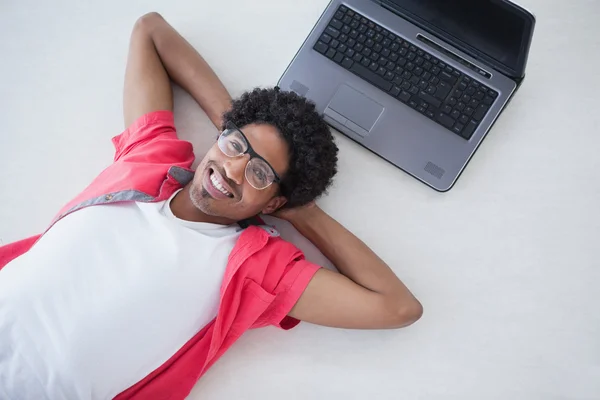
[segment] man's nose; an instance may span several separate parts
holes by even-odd
[[[238,185],[242,185],[244,180],[245,170],[247,164],[249,161],[250,157],[247,153],[246,155],[239,157],[234,158],[227,160],[224,164],[224,168],[227,178],[232,180]]]

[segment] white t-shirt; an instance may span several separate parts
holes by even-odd
[[[67,216],[54,225],[30,250],[0,270],[0,399],[110,399],[142,379],[176,353],[183,345],[217,315],[220,287],[229,255],[242,231],[239,227],[184,221],[174,217],[169,205],[171,199],[158,203],[129,203],[88,207]]]

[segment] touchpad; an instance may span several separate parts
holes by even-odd
[[[339,122],[358,133],[364,135],[369,132],[384,110],[384,107],[370,98],[347,85],[342,84],[330,102],[324,113]],[[328,112],[328,109],[334,111],[334,113]]]

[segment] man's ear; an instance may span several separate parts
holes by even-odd
[[[262,210],[262,214],[271,214],[273,213],[282,207],[287,203],[287,198],[283,196],[277,196],[272,198]]]

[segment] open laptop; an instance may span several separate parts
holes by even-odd
[[[506,0],[332,0],[304,43],[280,79],[279,86],[285,90],[291,90],[314,101],[329,124],[350,138],[438,191],[446,191],[450,189],[523,79],[535,21],[531,13]]]

